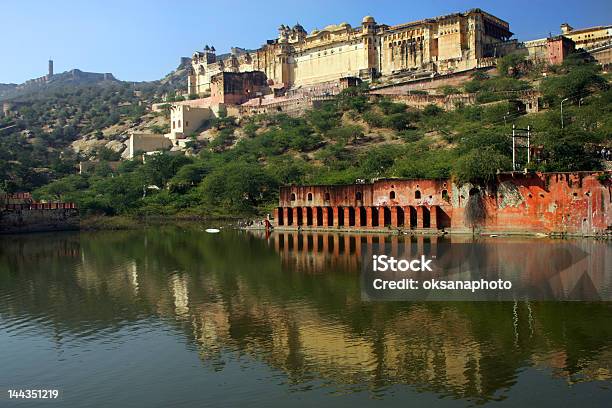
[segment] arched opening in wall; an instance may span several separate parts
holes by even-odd
[[[309,235],[306,236],[307,249],[311,250],[312,252],[314,245],[315,241],[314,240],[314,236],[309,234]]]
[[[421,199],[421,192],[418,190],[416,190],[415,193],[415,199]]]
[[[296,195],[295,193],[291,193],[290,200],[291,201],[295,201],[296,199]]]
[[[327,225],[329,226],[333,226],[333,221],[334,223],[333,216],[333,211],[331,207],[327,207]]]
[[[316,251],[320,253],[321,252],[323,251],[323,239],[326,237],[318,235],[317,234],[316,245]]]
[[[444,189],[443,191],[442,189],[441,196],[442,200],[444,200],[448,202],[450,201],[450,198],[448,194],[448,190]]]
[[[349,239],[349,250],[348,248],[349,253],[354,254],[356,250],[356,237],[354,236],[350,236]]]
[[[357,193],[356,191],[356,195],[355,197],[356,201],[362,201],[362,192],[358,191]]]
[[[416,228],[417,224],[417,211],[415,207],[411,206],[409,208],[410,213],[409,216],[409,227],[412,229]]]
[[[423,228],[430,228],[431,224],[431,222],[430,209],[424,206],[422,207],[423,221]]]
[[[359,211],[359,218],[360,222],[358,226],[366,226],[367,224],[367,219],[366,221],[367,213],[365,207],[359,207],[358,206],[357,211]]]
[[[284,209],[281,207],[277,207],[278,218],[277,221],[277,225],[282,226],[284,225]]]
[[[391,191],[389,195],[390,200],[394,200],[396,197],[395,191]]]
[[[344,226],[344,214],[345,208],[341,207],[338,207],[338,226]]]
[[[312,193],[308,193],[307,195],[307,199],[308,201],[312,201],[313,200],[313,196]]]
[[[355,208],[353,207],[348,207],[349,221],[349,225],[347,226],[355,226]]]
[[[379,208],[377,207],[372,207],[372,226],[379,226]]]
[[[405,213],[403,208],[398,206],[397,208],[396,206],[397,216],[397,220],[398,226],[404,226],[405,224]]]
[[[334,248],[334,241],[332,235],[328,234],[327,234],[325,235],[324,235],[323,239],[327,241],[327,251],[328,253],[332,253]]]
[[[288,208],[287,215],[287,225],[294,225],[293,214],[293,210],[292,208]]]
[[[324,200],[327,202],[331,201],[330,200],[330,193],[328,192],[327,191],[324,195]]]
[[[382,227],[383,226],[385,227],[391,225],[391,211],[389,207],[381,207],[381,211],[384,211],[383,217],[384,221],[384,225],[380,226]]]
[[[312,226],[313,224],[313,216],[312,207],[306,207],[306,225],[308,226]]]
[[[296,224],[300,226],[303,225],[303,212],[301,207],[297,207],[297,217]]]
[[[282,249],[281,250],[285,249],[286,238],[285,240],[285,238],[286,234],[280,233],[277,236],[278,244],[278,248]]]
[[[323,211],[321,207],[315,207],[316,215],[316,225],[318,226],[322,226],[323,224]]]
[[[294,235],[292,234],[288,234],[287,237],[287,248],[289,251],[293,251],[295,247]]]
[[[437,210],[437,227],[440,228],[450,228],[451,226],[451,220],[449,215],[440,207],[438,207]]]

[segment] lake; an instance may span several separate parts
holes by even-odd
[[[365,301],[362,297],[359,247],[373,243],[429,245],[458,242],[464,245],[517,243],[531,247],[543,260],[536,273],[552,262],[550,248],[565,241],[524,238],[489,238],[476,241],[469,237],[385,237],[363,235],[274,233],[267,238],[264,233],[226,230],[210,235],[198,227],[171,226],[129,231],[38,234],[0,236],[0,406],[27,406],[32,401],[8,400],[8,389],[58,389],[59,400],[40,402],[42,406],[84,407],[93,406],[141,407],[196,406],[232,407],[391,406],[539,406],[608,406],[612,398],[612,302],[499,301]],[[571,242],[594,254],[592,262],[605,269],[596,278],[607,284],[612,281],[612,242],[581,240]],[[501,259],[525,258],[524,254],[490,250],[491,265]]]

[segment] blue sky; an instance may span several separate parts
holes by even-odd
[[[277,27],[281,24],[294,24],[299,21],[307,30],[345,21],[353,25],[358,24],[364,15],[373,15],[379,23],[396,24],[479,7],[509,22],[515,37],[524,40],[545,37],[549,32],[558,33],[560,24],[564,21],[577,28],[597,25],[612,24],[612,2],[608,0],[563,1],[535,0],[490,1],[428,0],[415,1],[357,0],[350,1],[286,0],[259,1],[255,0],[181,0],[177,1],[137,0],[99,0],[68,1],[2,0],[0,8],[0,24],[2,35],[0,46],[0,83],[20,83],[27,79],[45,75],[49,57],[55,60],[55,73],[75,68],[97,72],[112,72],[118,78],[124,80],[152,80],[160,78],[177,66],[180,56],[188,56],[206,44],[214,45],[218,52],[225,52],[232,46],[255,48],[277,35]]]

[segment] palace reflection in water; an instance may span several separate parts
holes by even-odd
[[[520,381],[526,369],[544,371],[549,379],[565,384],[598,383],[593,401],[603,401],[609,396],[612,379],[612,308],[610,303],[514,302],[481,303],[477,302],[362,302],[359,275],[362,247],[386,242],[390,247],[412,245],[432,251],[448,242],[447,238],[408,237],[368,235],[275,233],[268,237],[258,234],[228,231],[213,236],[196,229],[175,227],[128,232],[20,236],[0,239],[0,332],[10,337],[28,330],[53,338],[57,349],[69,349],[101,339],[118,340],[123,328],[146,325],[152,318],[172,327],[195,349],[208,372],[222,372],[231,361],[247,357],[282,373],[287,388],[307,394],[315,383],[333,393],[347,394],[365,391],[378,398],[391,397],[396,386],[409,386],[418,393],[430,393],[476,403],[503,400]],[[576,241],[598,255],[597,261],[610,266],[610,244],[596,241]],[[534,254],[523,254],[519,261],[542,269],[551,262],[546,251],[538,263]],[[502,262],[517,258],[517,254],[505,254],[501,248],[492,251],[486,262]],[[558,393],[558,387],[540,392]]]

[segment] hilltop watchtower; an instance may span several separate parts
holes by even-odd
[[[54,75],[53,70],[53,60],[51,59],[49,59],[48,64],[48,78],[50,78]]]

